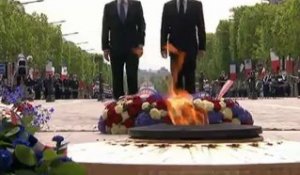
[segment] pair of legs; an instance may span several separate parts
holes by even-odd
[[[131,52],[126,52],[128,53],[112,53],[111,56],[111,65],[113,81],[113,95],[116,100],[120,97],[125,95],[124,90],[124,79],[123,81],[124,73],[124,66],[125,66],[127,78],[128,94],[129,95],[133,95],[137,93],[138,91],[138,72],[139,58]]]
[[[173,78],[174,79],[178,78],[177,79],[177,82],[175,79],[175,88],[178,89],[183,89],[190,93],[191,94],[195,93],[195,79],[196,59],[196,54],[186,54],[183,60],[183,62],[178,56],[172,55],[171,56],[171,70]],[[175,74],[178,73],[177,77],[174,78],[174,74]]]

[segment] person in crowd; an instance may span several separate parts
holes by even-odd
[[[67,76],[63,81],[64,95],[64,99],[70,99],[71,95],[71,93],[70,80]]]
[[[44,86],[43,79],[40,74],[41,73],[37,73],[37,76],[35,80],[34,86],[33,90],[34,88],[35,94],[35,98],[36,100],[40,100],[42,97],[42,93],[44,90]]]
[[[55,74],[54,84],[55,92],[55,99],[61,99],[62,97],[62,81],[59,74]]]
[[[78,99],[79,89],[79,82],[77,78],[77,76],[75,73],[72,77],[72,79],[70,81],[70,86],[73,100],[74,99]]]

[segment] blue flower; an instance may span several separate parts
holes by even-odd
[[[52,138],[52,142],[53,141],[60,145],[64,140],[64,137],[63,137],[59,135],[55,136]]]
[[[149,113],[143,112],[139,114],[135,121],[135,126],[147,126],[156,124],[163,123],[163,121],[157,120],[153,120],[150,115]]]
[[[212,111],[208,113],[209,124],[219,124],[223,122],[223,116],[221,112],[218,112]]]
[[[38,141],[37,138],[32,135],[29,135],[28,140],[28,141],[30,145],[30,147],[34,147]]]
[[[42,164],[43,158],[43,151],[38,151],[38,153],[37,151],[35,155],[37,160],[39,164]]]
[[[13,157],[12,153],[4,149],[0,149],[0,172],[6,171],[6,170],[10,169],[11,165],[12,167],[13,161]]]
[[[65,157],[61,157],[60,160],[63,162],[72,162],[72,159],[68,157],[64,156]]]
[[[107,132],[106,131],[106,127],[105,122],[101,116],[100,119],[98,123],[98,129],[102,134],[106,134]]]
[[[14,148],[18,145],[23,145],[29,147],[30,147],[30,142],[26,140],[18,138],[12,141],[14,142],[12,143]]]

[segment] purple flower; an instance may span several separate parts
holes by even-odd
[[[253,117],[252,116],[249,111],[245,110],[245,112],[240,118],[239,116],[240,119],[242,124],[245,125],[253,125],[254,123]]]
[[[233,115],[234,117],[238,118],[243,115],[244,115],[245,111],[242,107],[236,104],[235,104],[232,109]]]
[[[103,134],[107,134],[106,130],[105,119],[104,121],[102,117],[100,117],[100,119],[98,123],[98,130]]]
[[[54,111],[54,108],[52,108],[48,111],[51,113],[55,112]]]
[[[64,137],[63,137],[59,135],[55,136],[52,138],[52,141],[56,142],[57,144],[62,145],[60,144],[64,141]]]
[[[221,124],[223,121],[223,117],[222,113],[214,111],[212,111],[208,113],[209,124]]]
[[[136,119],[135,122],[135,126],[147,126],[156,124],[161,123],[163,123],[163,121],[157,120],[153,120],[150,115],[149,113],[143,112],[144,113],[140,113]]]
[[[2,94],[2,98],[4,103],[12,104],[16,105],[17,103],[21,102],[24,97],[24,92],[22,88],[21,87],[17,87],[13,89],[5,88],[4,87]]]
[[[13,157],[12,153],[8,151],[5,149],[0,149],[0,173],[3,172],[4,172],[9,169],[10,169],[13,163]]]

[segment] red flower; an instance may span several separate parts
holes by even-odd
[[[128,119],[124,122],[124,124],[126,128],[130,128],[134,127],[134,119],[130,118]]]
[[[153,96],[150,96],[145,100],[151,104],[155,102],[156,102],[156,100],[155,96],[151,95]]]
[[[163,118],[163,122],[167,124],[172,124],[172,121],[170,117],[168,116],[170,115],[167,116]]]
[[[116,102],[112,102],[110,103],[104,108],[110,110],[114,110],[114,107],[118,104]]]
[[[214,110],[218,112],[219,111],[221,110],[221,106],[219,102],[215,101],[217,102],[214,102]]]
[[[130,117],[134,117],[135,118],[141,110],[141,106],[133,104],[127,106],[127,111]]]
[[[226,123],[232,123],[232,120],[224,119],[223,122]]]
[[[229,108],[233,108],[235,104],[236,103],[232,100],[226,100],[225,102],[227,107]]]
[[[157,104],[156,107],[157,109],[162,110],[167,110],[167,105],[165,101],[164,100],[160,100],[155,103]]]
[[[111,120],[107,119],[106,121],[105,119],[105,124],[106,126],[111,128],[113,124],[113,122]]]
[[[118,124],[122,122],[122,117],[119,113],[118,115],[115,110],[109,110],[108,112],[108,116],[106,122],[107,126],[112,127],[113,122],[114,124]]]
[[[139,96],[135,96],[135,98],[134,96],[132,100],[134,105],[141,106],[142,104],[142,100]]]

